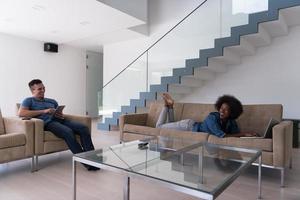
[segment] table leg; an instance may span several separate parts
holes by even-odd
[[[72,178],[72,182],[73,184],[72,183],[73,187],[73,200],[76,200],[76,162],[73,157],[72,166],[73,175]]]
[[[184,164],[184,156],[182,152],[180,155],[180,162],[183,167]]]
[[[198,158],[199,156],[198,160],[199,174],[200,179],[199,182],[201,184],[203,184],[204,179],[203,176],[203,146],[202,146],[198,149],[200,150],[199,153]]]
[[[130,178],[129,176],[125,176],[123,190],[123,200],[130,200]]]
[[[260,155],[259,159],[258,174],[258,199],[262,199],[261,194],[261,171],[262,159]]]

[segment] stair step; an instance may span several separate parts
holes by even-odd
[[[168,90],[168,86],[166,85],[150,85],[150,92],[167,92]]]
[[[215,73],[207,67],[198,67],[200,68],[195,68],[194,71],[194,75],[193,77],[198,79],[206,81],[211,80],[213,80],[215,77]]]
[[[143,107],[145,106],[145,100],[141,99],[131,99],[130,102],[130,106]]]
[[[300,6],[296,6],[296,7],[287,8],[279,11],[282,16],[283,14],[286,23],[287,23],[288,26],[291,26],[300,25]]]
[[[224,64],[220,62],[219,62],[216,60],[209,58],[208,61],[208,67],[207,65],[208,69],[209,69],[214,72],[221,73],[223,73],[227,71],[227,66]]]
[[[207,58],[219,56],[222,56],[223,50],[221,47],[217,47],[213,48],[200,50],[199,55],[200,59],[208,60],[207,59]]]
[[[186,68],[177,68],[173,69],[173,76],[184,76],[193,75],[193,67],[195,67],[199,66],[198,63],[198,62],[193,63],[195,62],[193,62],[192,66],[189,66],[189,68],[187,65],[190,65],[186,63],[187,68],[186,66]],[[189,59],[185,62],[188,62],[188,60],[193,60],[193,59]],[[197,60],[197,61],[200,59],[194,59]]]
[[[102,130],[109,131],[110,129],[110,125],[105,123],[98,123],[97,125],[97,129]]]
[[[288,34],[288,26],[286,22],[285,18],[280,12],[279,15],[279,19],[274,21],[265,22],[260,25],[269,33],[271,37],[276,37],[286,35]]]
[[[201,87],[203,85],[203,81],[195,78],[193,77],[182,77],[181,80],[181,85],[189,87]]]
[[[118,118],[106,118],[105,121],[106,124],[115,125],[119,124],[118,123]]]
[[[259,32],[254,34],[245,35],[240,38],[246,39],[250,44],[251,44],[255,47],[259,47],[264,46],[271,44],[271,37],[269,33],[263,28],[261,24],[259,24]]]
[[[178,76],[168,76],[166,77],[161,77],[161,84],[179,84],[180,82],[180,77]]]
[[[113,117],[116,118],[120,118],[118,117],[122,115],[122,112],[113,112]]]
[[[169,89],[168,92],[174,94],[190,94],[192,91],[193,90],[189,87],[184,86],[180,85],[169,85]]]
[[[121,106],[121,112],[125,114],[126,113],[135,113],[136,109],[136,107],[132,106],[133,107],[129,106]]]
[[[224,51],[223,56],[222,56],[211,58],[211,60],[214,60],[219,62],[225,65],[236,65],[241,63],[241,59],[240,55],[237,55],[239,54],[233,52],[226,48],[224,48]]]
[[[146,100],[155,100],[156,98],[156,93],[154,92],[140,92],[140,99],[143,100],[141,99]]]
[[[240,55],[241,56],[250,56],[255,54],[255,47],[245,39],[243,38],[241,38],[240,41],[240,45],[239,45],[228,47],[225,48],[231,51]]]
[[[240,39],[238,35],[232,35],[229,37],[227,37],[215,39],[215,47],[219,49],[218,50],[220,53],[216,56],[220,56],[223,55],[223,49],[224,47],[228,47],[235,46],[240,44]]]

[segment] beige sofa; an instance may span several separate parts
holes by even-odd
[[[34,152],[34,129],[33,122],[25,120],[22,120],[18,118],[14,118],[2,117],[0,109],[0,163],[4,163],[16,160],[27,158],[32,158],[32,163],[31,170],[34,171],[34,156],[33,158]]]
[[[262,160],[263,166],[282,170],[281,171],[281,185],[284,186],[284,171],[286,167],[291,166],[292,156],[292,121],[282,121],[282,114],[283,110],[282,105],[277,104],[267,105],[243,105],[244,113],[236,120],[242,132],[255,132],[261,134],[263,133],[266,126],[271,117],[281,122],[272,128],[273,135],[273,139],[257,139],[251,138],[251,139],[231,137],[220,138],[204,133],[200,133],[196,134],[191,132],[166,129],[154,128],[163,104],[155,102],[150,105],[149,113],[121,115],[120,119],[120,138],[121,142],[144,138],[147,135],[158,135],[189,138],[200,141],[207,141],[211,143],[247,148],[262,149]],[[183,119],[192,119],[198,121],[203,121],[210,112],[215,111],[214,104],[208,104],[178,103],[174,105],[175,117],[175,121]]]

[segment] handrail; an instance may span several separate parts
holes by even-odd
[[[204,0],[201,4],[194,9],[186,16],[181,20],[173,27],[162,36],[155,42],[142,53],[135,59],[122,70],[109,81],[100,89],[102,90],[110,83],[121,74],[128,68],[136,61],[147,52],[161,40],[173,30],[185,20],[198,9],[209,0]]]

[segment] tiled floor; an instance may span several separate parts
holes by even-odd
[[[71,164],[72,154],[68,151],[47,155],[40,157],[40,170],[34,173],[30,172],[31,159],[22,160],[0,165],[0,200],[61,200],[72,200],[72,162]],[[115,173],[104,170],[89,172],[81,166],[78,169],[78,174],[77,179],[78,183],[77,200],[121,200],[123,197],[123,176]],[[286,188],[280,188],[280,175],[278,170],[262,169],[263,187],[263,199],[274,200],[280,199],[293,200],[300,200],[300,149],[294,149],[293,154],[294,164],[292,169],[288,169],[286,173]],[[170,199],[175,200],[196,200],[197,198],[193,197],[161,187],[150,182],[146,182],[139,180],[132,180],[131,185],[131,200],[166,200]],[[216,199],[223,200],[248,200],[257,198],[257,167],[251,167]],[[97,149],[105,146],[119,143],[119,136],[118,132],[100,132],[96,130],[94,123],[93,132],[93,141]]]

